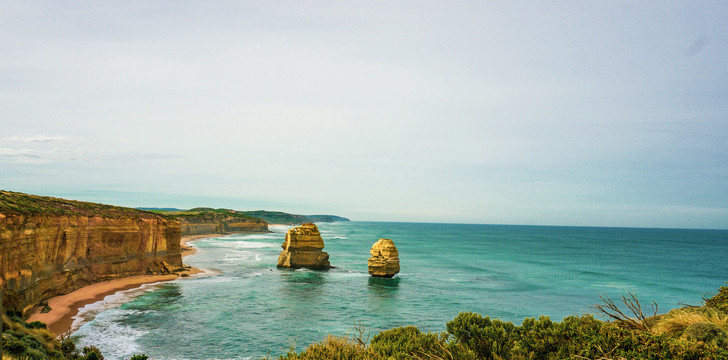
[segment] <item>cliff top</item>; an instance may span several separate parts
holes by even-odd
[[[129,208],[95,203],[63,199],[53,197],[32,195],[4,190],[0,190],[0,214],[13,215],[57,215],[94,217],[98,216],[106,218],[133,218],[137,219],[142,218],[160,218],[160,216],[150,212]]]
[[[234,218],[238,220],[249,222],[264,222],[262,219],[246,214],[242,212],[230,209],[218,209],[203,207],[199,207],[188,210],[169,211],[167,210],[153,210],[152,212],[169,216],[174,217],[181,221],[188,220],[215,220],[230,219]]]
[[[189,210],[154,208],[146,208],[145,210],[164,215],[173,217],[183,222],[196,221],[204,221],[230,219],[234,218],[238,220],[249,222],[264,222],[272,224],[284,224],[295,225],[313,222],[349,221],[349,219],[332,215],[299,215],[276,211],[257,210],[255,211],[240,211],[222,208],[218,209],[206,207],[198,207]]]

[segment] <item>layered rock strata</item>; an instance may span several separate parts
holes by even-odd
[[[268,223],[261,219],[250,216],[234,210],[226,209],[199,208],[183,211],[171,211],[164,214],[173,217],[180,222],[182,236],[217,234],[244,233],[264,233],[269,232]]]
[[[400,264],[398,256],[398,251],[392,240],[381,238],[372,247],[370,251],[371,256],[368,261],[368,271],[371,276],[376,277],[391,278],[400,271]]]
[[[308,223],[288,230],[285,240],[282,246],[283,250],[279,257],[277,266],[283,268],[297,268],[326,269],[331,268],[328,253],[322,251],[324,244],[319,231],[315,224]]]
[[[150,273],[168,273],[181,267],[179,223],[151,213],[131,209],[0,191],[0,285],[3,295],[2,300],[5,310],[26,312],[39,302],[54,296],[67,293],[92,283],[120,277]]]
[[[255,222],[250,221],[248,222],[229,220],[216,220],[184,221],[178,218],[180,221],[180,228],[183,236],[197,235],[218,234],[243,233],[264,233],[269,232],[268,225],[265,221]]]

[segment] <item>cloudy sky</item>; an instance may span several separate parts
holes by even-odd
[[[728,4],[724,1],[500,1],[0,1],[0,189],[129,206],[189,207],[200,206],[279,210],[297,213],[332,213],[358,220],[660,227],[728,228]]]

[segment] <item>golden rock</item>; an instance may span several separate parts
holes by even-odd
[[[328,253],[322,251],[324,244],[319,231],[315,224],[308,223],[288,230],[285,240],[282,246],[283,250],[279,257],[277,266],[280,268],[295,268],[326,269],[331,268]]]
[[[371,247],[370,254],[373,256],[368,259],[368,271],[371,276],[376,277],[391,278],[400,271],[400,267],[398,255],[398,251],[392,240],[381,238]]]

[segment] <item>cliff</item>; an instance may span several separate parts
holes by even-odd
[[[197,208],[178,211],[157,211],[157,212],[174,218],[180,222],[180,227],[182,236],[195,235],[218,234],[241,233],[269,232],[268,223],[262,219],[251,216],[238,211],[227,209]]]
[[[319,231],[315,224],[309,223],[288,230],[282,248],[284,249],[279,256],[278,267],[289,268],[297,268],[326,269],[331,268],[328,253],[322,251],[324,244]]]
[[[25,312],[41,301],[54,296],[67,293],[89,284],[114,278],[153,272],[164,272],[182,266],[180,251],[180,230],[178,222],[153,213],[127,208],[24,194],[0,190],[0,286],[3,292],[3,306],[8,310]]]

